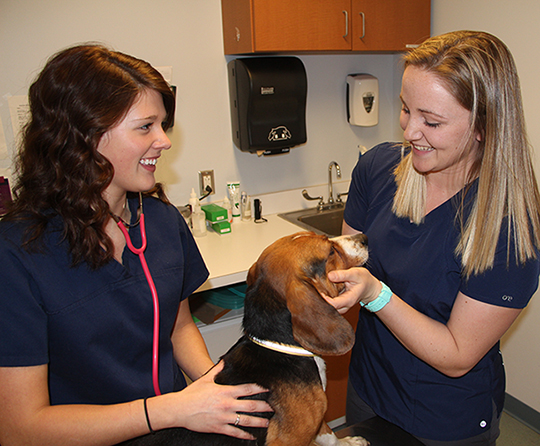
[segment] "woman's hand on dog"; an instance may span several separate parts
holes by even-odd
[[[250,396],[268,391],[255,384],[245,384],[232,386],[215,384],[214,378],[223,368],[223,362],[220,362],[207,373],[181,391],[164,395],[158,398],[148,400],[148,406],[149,416],[154,427],[154,422],[152,418],[153,406],[156,419],[161,419],[164,425],[156,427],[159,429],[173,427],[184,427],[193,431],[223,434],[234,437],[251,440],[252,436],[234,425],[248,427],[268,427],[268,419],[244,414],[237,415],[241,412],[273,412],[272,408],[264,401],[256,400],[240,400],[239,397]],[[159,401],[166,400],[167,405],[163,406]]]
[[[356,304],[360,302],[366,304],[377,298],[382,288],[380,281],[373,276],[366,268],[360,267],[356,267],[345,270],[337,270],[328,272],[328,279],[335,283],[343,283],[345,286],[345,291],[334,298],[323,295],[323,298],[341,314],[345,314],[348,311]]]

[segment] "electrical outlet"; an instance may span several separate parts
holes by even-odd
[[[206,187],[209,186],[212,188],[212,192],[209,194],[211,195],[215,194],[214,170],[206,170],[204,171],[199,171],[199,180],[200,192],[201,196],[207,193]]]

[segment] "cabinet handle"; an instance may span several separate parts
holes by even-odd
[[[360,36],[359,37],[360,39],[364,38],[366,33],[365,26],[365,14],[362,12],[360,12],[359,15],[361,16],[362,20],[362,26],[363,34]]]
[[[345,19],[345,33],[343,36],[343,38],[346,38],[348,36],[349,32],[349,27],[348,12],[345,10],[341,11],[344,13]]]

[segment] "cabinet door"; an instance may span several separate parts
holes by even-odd
[[[253,39],[252,22],[252,0],[222,0],[222,20],[224,44],[224,50],[225,54],[234,54],[251,53],[255,51]]]
[[[430,0],[352,0],[352,51],[403,51],[421,42],[430,36]]]
[[[345,416],[346,406],[346,395],[347,391],[348,375],[351,352],[341,356],[323,356],[326,363],[327,381],[327,388],[326,393],[328,401],[328,407],[324,418],[327,423],[337,420]],[[360,308],[359,304],[355,304],[344,316],[356,331],[358,321]]]
[[[334,51],[351,50],[351,41],[350,14],[351,0],[222,0],[225,53],[230,54],[253,52],[292,52],[315,51]]]

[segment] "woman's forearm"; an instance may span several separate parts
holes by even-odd
[[[65,445],[96,446],[112,445],[149,432],[144,412],[143,399],[123,404],[105,406],[83,405],[62,405],[23,409],[14,404],[13,399],[3,399],[0,411],[0,443],[4,446],[61,446]]]
[[[198,379],[214,365],[210,357],[204,340],[198,328],[194,322],[189,307],[189,303],[186,298],[180,305],[176,323],[171,337],[173,345],[175,359],[185,373],[193,380]]]
[[[376,313],[380,319],[404,346],[417,357],[448,376],[457,377],[467,373],[489,351],[508,329],[522,310],[491,305],[470,298],[458,292],[448,323],[442,323],[413,308],[394,294],[386,305]],[[364,268],[353,268],[346,271],[334,271],[328,274],[332,281],[346,283],[347,292],[328,301],[342,313],[361,300],[366,304],[376,298],[381,289],[381,283]]]

